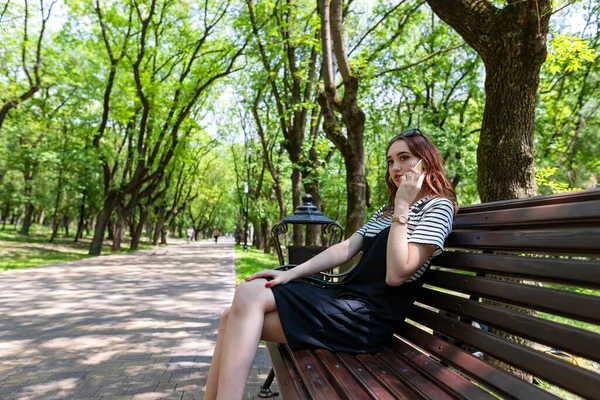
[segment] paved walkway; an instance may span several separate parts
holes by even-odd
[[[102,400],[125,399],[203,399],[204,387],[215,342],[220,313],[231,301],[235,287],[233,243],[231,239],[215,243],[209,241],[120,255],[105,256],[50,266],[0,272],[0,400],[27,399],[37,400],[70,398]],[[259,352],[247,386],[245,399],[252,399],[268,373],[270,362],[263,347]]]

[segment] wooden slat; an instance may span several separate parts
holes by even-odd
[[[566,227],[561,229],[543,229],[488,231],[453,231],[444,244],[446,248],[461,248],[483,250],[510,251],[571,254],[600,254],[600,227]]]
[[[447,362],[464,373],[501,396],[510,399],[518,399],[555,400],[559,398],[512,375],[504,371],[499,370],[484,362],[459,349],[453,345],[436,338],[432,335],[407,323],[404,323],[404,337],[429,353]]]
[[[384,364],[373,356],[369,354],[359,354],[355,356],[369,371],[372,374],[385,386],[397,396],[397,398],[410,400],[411,399],[420,399],[420,396],[409,387]]]
[[[596,361],[600,361],[600,334],[562,324],[532,316],[443,293],[429,289],[423,288],[419,296],[418,302],[452,313],[531,340],[555,348],[559,349]]]
[[[409,318],[438,332],[467,344],[472,347],[544,380],[548,381],[585,398],[592,398],[597,395],[600,384],[600,375],[565,362],[537,351],[455,320],[417,306],[412,306],[408,314]]]
[[[375,378],[354,356],[347,353],[337,353],[336,355],[352,375],[366,388],[379,399],[386,400],[395,399],[397,398]]]
[[[346,368],[343,363],[336,358],[330,351],[320,349],[315,351],[316,356],[327,369],[335,383],[336,389],[338,388],[350,399],[362,400],[369,399],[378,399],[375,395],[365,390],[362,386]]]
[[[327,380],[324,372],[311,351],[307,350],[292,350],[293,360],[296,368],[306,388],[313,399],[322,399],[327,400],[340,399],[331,385]]]
[[[287,349],[287,345],[280,344],[273,342],[266,342],[266,346],[268,351],[278,384],[282,398],[294,400],[307,400],[308,396],[303,389],[302,386],[295,375],[293,363],[291,359],[291,355]]]
[[[482,389],[463,377],[440,364],[421,352],[415,349],[400,339],[395,339],[391,347],[396,353],[412,366],[422,375],[426,376],[435,383],[441,386],[455,398],[469,400],[494,400],[497,398],[492,396]]]
[[[433,260],[433,265],[447,268],[526,278],[542,281],[559,283],[576,286],[600,289],[600,261],[587,261],[542,257],[526,257],[496,254],[484,254],[446,251]]]
[[[483,212],[488,210],[492,211],[506,209],[527,207],[531,208],[553,204],[579,203],[584,204],[589,201],[600,200],[600,189],[591,189],[574,192],[570,192],[550,195],[500,201],[486,203],[468,206],[460,208],[459,215],[472,213]]]
[[[464,293],[477,295],[482,297],[507,303],[531,308],[542,311],[596,324],[600,324],[600,296],[590,296],[561,290],[542,288],[536,286],[511,283],[494,279],[478,277],[436,270],[432,270],[427,278],[426,283],[432,285]]]
[[[413,369],[414,368],[406,363],[390,350],[385,350],[375,354],[376,358],[385,364],[392,371],[403,380],[404,384],[410,387],[415,391],[419,393],[425,398],[438,400],[452,400],[452,397],[428,380],[423,376]]]
[[[600,221],[600,200],[592,200],[592,201],[561,204],[556,204],[534,207],[530,207],[514,208],[502,210],[490,210],[459,215],[454,219],[454,229],[477,228],[495,228],[503,226],[541,224],[547,225],[557,223],[563,225],[567,225],[579,222],[583,222],[588,223],[594,221]]]

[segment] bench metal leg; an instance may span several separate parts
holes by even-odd
[[[279,393],[275,392],[274,394],[270,389],[270,387],[275,376],[273,368],[272,368],[268,376],[265,381],[261,387],[261,389],[257,396],[260,398],[269,398],[274,397],[279,395]]]

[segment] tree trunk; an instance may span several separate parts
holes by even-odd
[[[153,241],[153,245],[158,245],[161,233],[163,229],[164,222],[164,218],[163,217],[159,217],[156,224],[154,234]]]
[[[140,239],[142,235],[143,229],[148,215],[148,211],[144,208],[140,211],[140,218],[136,228],[132,236],[130,249],[131,247],[132,251],[133,249],[137,249],[139,247]]]
[[[100,255],[104,239],[105,230],[110,221],[110,217],[113,211],[117,205],[118,198],[110,193],[105,199],[102,209],[98,215],[94,232],[94,236],[91,245],[89,255]]]
[[[25,204],[25,215],[23,220],[23,224],[20,231],[20,234],[27,236],[29,235],[29,231],[31,224],[33,209],[34,209],[33,205],[30,200],[27,200]]]
[[[169,230],[167,226],[163,224],[163,226],[161,230],[160,240],[160,244],[163,245],[167,245],[167,241]]]
[[[270,225],[268,220],[264,219],[261,224],[261,229],[263,241],[263,245],[264,253],[266,254],[270,254],[271,252],[271,242],[270,229]]]
[[[80,215],[78,225],[77,233],[76,233],[74,241],[77,242],[78,238],[82,237],[83,233],[82,231],[83,229],[85,210],[85,204],[87,192],[87,189],[85,189],[84,188],[82,201],[80,209]]]
[[[145,235],[147,239],[151,239],[152,237],[154,222],[155,221],[151,218],[149,219],[148,219],[146,227],[146,233]]]
[[[105,208],[98,214],[94,231],[94,237],[93,237],[89,253],[91,255],[100,255],[101,253],[105,232],[112,209]]]
[[[6,222],[9,216],[10,208],[10,204],[8,201],[5,208],[4,216],[2,222],[2,230],[6,230],[5,229]]]
[[[263,230],[261,229],[263,224],[263,219],[259,219],[261,220],[253,221],[253,226],[259,227],[257,228],[253,240],[253,246],[258,250],[262,250],[264,249],[263,236]]]
[[[524,61],[517,61],[500,55],[493,63],[486,63],[486,100],[477,156],[478,172],[477,181],[479,194],[482,202],[486,202],[535,196],[537,192],[537,185],[535,180],[534,159],[535,154],[534,139],[535,109],[540,67]],[[508,60],[513,61],[512,65],[506,65]]]
[[[319,240],[320,234],[322,229],[322,225],[313,225],[311,224],[306,226],[306,233],[305,246],[316,246],[320,245]],[[311,195],[313,199],[313,204],[317,209],[321,210],[321,203],[322,203],[319,191],[319,183],[316,179],[311,182],[306,182],[304,185],[307,193]]]
[[[113,241],[114,239],[114,225],[115,223],[114,216],[111,215],[107,222],[107,240]]]
[[[364,224],[364,211],[366,199],[366,192],[364,158],[364,151],[361,138],[359,145],[358,141],[355,143],[354,150],[348,154],[344,155],[346,170],[347,210],[345,233],[345,238],[348,238]],[[361,128],[364,128],[364,121]]]
[[[295,211],[297,207],[301,204],[301,191],[302,175],[300,171],[294,167],[291,178],[292,182],[292,188],[293,210]],[[304,233],[301,226],[297,224],[292,225],[293,233],[293,244],[297,246],[301,246],[304,242]]]
[[[125,218],[123,214],[123,210],[119,208],[117,211],[117,215],[116,222],[114,226],[113,242],[111,248],[111,252],[121,252],[121,244],[126,226]]]
[[[356,98],[358,89],[358,81],[357,77],[352,77],[345,84],[344,100],[335,99],[335,93],[330,90],[321,93],[319,97],[319,103],[323,112],[325,122],[323,128],[326,134],[343,156],[346,170],[346,185],[347,207],[344,236],[348,238],[364,224],[364,212],[366,197],[366,186],[364,160],[364,149],[363,145],[365,114],[358,106]],[[341,134],[334,111],[334,109],[340,110],[347,132],[346,137]]]
[[[42,209],[40,213],[39,219],[38,221],[38,225],[41,227],[43,225],[45,218],[45,209]]]
[[[70,221],[69,217],[65,215],[64,217],[63,215],[63,222],[65,230],[65,236],[68,237],[69,235],[69,227]]]

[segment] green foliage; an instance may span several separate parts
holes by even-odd
[[[555,175],[559,168],[553,167],[543,167],[545,168],[538,169],[535,176],[536,182],[539,188],[540,192],[544,193],[547,188],[552,194],[566,192],[582,190],[583,189],[575,187],[571,188],[568,183],[558,181],[549,179]]]
[[[567,73],[571,72],[575,72],[579,70],[584,62],[594,62],[595,58],[595,50],[589,46],[589,41],[579,37],[571,36],[563,33],[553,37],[550,41],[550,47],[548,56],[546,62],[549,69],[552,74],[556,74],[563,71]]]

